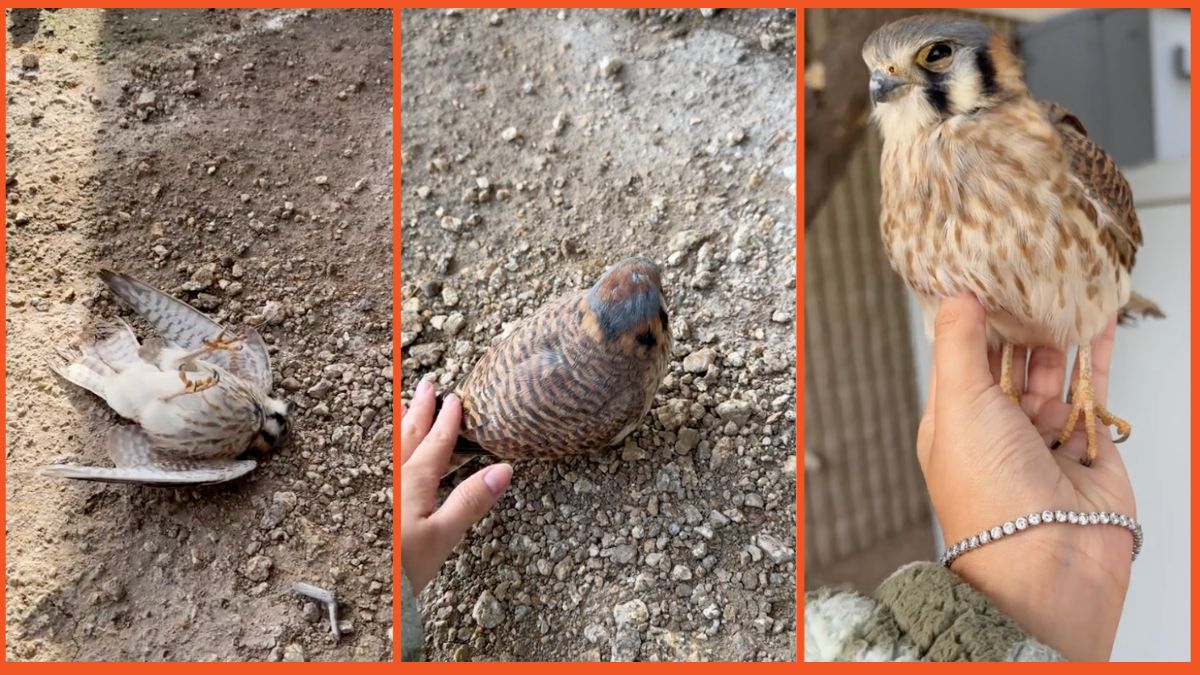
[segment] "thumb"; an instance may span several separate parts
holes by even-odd
[[[985,313],[981,304],[973,297],[944,298],[940,304],[935,323],[935,343],[934,347],[936,396],[935,403],[938,409],[951,402],[965,397],[973,398],[994,385],[988,361],[985,320]]]
[[[475,473],[455,488],[445,502],[429,519],[447,540],[455,545],[470,527],[483,518],[509,486],[512,474],[512,467],[508,464],[496,464],[485,468]]]

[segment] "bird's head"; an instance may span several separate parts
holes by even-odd
[[[254,449],[264,453],[268,453],[278,449],[287,436],[290,429],[288,414],[288,406],[286,402],[275,398],[266,397],[261,404],[263,422],[251,445]]]
[[[654,262],[645,258],[629,258],[610,266],[593,285],[587,296],[588,305],[595,320],[595,330],[604,341],[617,343],[622,350],[636,356],[651,358],[670,344],[669,320],[661,284],[661,272]]]
[[[874,116],[886,138],[904,137],[936,125],[952,117],[984,111],[1013,96],[1026,92],[1017,60],[1003,40],[983,23],[946,16],[923,15],[894,21],[879,28],[864,43],[862,56],[870,72],[869,91],[875,105]]]

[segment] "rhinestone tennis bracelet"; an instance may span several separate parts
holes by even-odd
[[[948,568],[953,561],[965,553],[990,543],[1039,525],[1063,523],[1082,526],[1103,525],[1113,525],[1129,529],[1133,538],[1132,560],[1136,560],[1140,552],[1143,541],[1142,527],[1132,517],[1112,512],[1100,512],[1078,513],[1073,511],[1047,510],[1039,513],[1031,513],[959,541],[944,552],[938,562]]]

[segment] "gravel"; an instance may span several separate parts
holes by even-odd
[[[642,426],[618,448],[554,462],[516,461],[512,487],[483,522],[472,530],[421,596],[429,658],[436,660],[787,661],[795,659],[795,327],[771,319],[774,312],[795,316],[795,60],[792,10],[722,10],[705,19],[695,10],[461,10],[406,10],[404,21],[402,372],[405,397],[427,376],[445,392],[515,323],[555,296],[589,286],[608,264],[630,255],[648,255],[662,264],[675,344],[669,372]],[[444,484],[444,492],[481,465],[479,461]],[[770,52],[760,46],[764,32],[777,37]]]
[[[141,661],[390,660],[392,612],[391,413],[391,16],[389,11],[203,9],[41,10],[36,33],[21,46],[8,41],[9,63],[33,64],[21,52],[37,52],[42,77],[8,81],[8,310],[7,659],[21,661]],[[205,310],[233,328],[255,320],[272,356],[276,393],[291,406],[291,437],[250,475],[234,484],[181,490],[45,480],[32,467],[58,459],[88,463],[105,462],[101,439],[118,418],[94,397],[66,386],[45,370],[45,358],[79,332],[89,315],[126,318],[95,276],[101,266],[127,272]],[[335,641],[308,601],[289,590],[300,580],[332,590],[354,631]],[[363,177],[370,179],[359,193],[348,188]],[[33,110],[45,110],[38,125],[28,121]]]

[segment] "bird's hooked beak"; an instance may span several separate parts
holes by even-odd
[[[896,93],[906,85],[909,84],[904,78],[884,73],[882,70],[877,69],[872,72],[869,83],[869,89],[872,102],[877,105],[888,101],[893,98]]]

